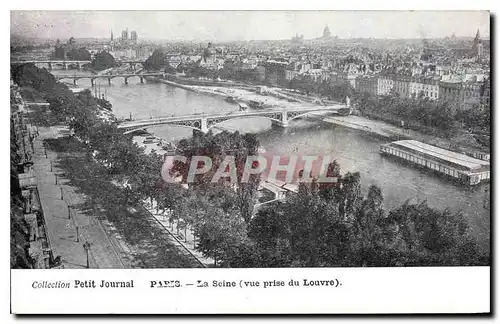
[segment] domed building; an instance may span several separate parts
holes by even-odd
[[[215,61],[216,57],[216,52],[214,48],[212,43],[209,42],[207,47],[203,52],[203,59],[204,63],[212,63]]]
[[[323,31],[323,38],[329,38],[331,37],[331,33],[328,26],[326,25]]]

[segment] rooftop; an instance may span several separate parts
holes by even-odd
[[[477,159],[469,156],[430,145],[414,140],[403,140],[399,141],[395,141],[390,144],[410,149],[421,153],[426,154],[432,157],[452,163],[466,168],[471,171],[483,168],[489,168],[490,165],[489,162]]]

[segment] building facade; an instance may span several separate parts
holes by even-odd
[[[368,93],[371,95],[377,96],[378,94],[378,90],[379,78],[375,76],[358,76],[356,79],[355,84],[355,88],[358,92],[363,93]]]
[[[127,42],[128,40],[128,29],[122,31],[122,36],[121,38],[122,42]]]
[[[131,31],[130,34],[130,41],[135,44],[135,42],[136,44],[138,40],[138,36],[136,31]]]
[[[439,88],[440,100],[455,103],[459,108],[463,108],[463,101],[462,80],[455,80],[451,79],[449,80],[440,81]]]
[[[425,97],[436,101],[439,97],[439,78],[425,77],[419,77],[417,78],[413,78],[409,80],[410,97],[418,97],[421,93]]]
[[[388,95],[393,89],[394,85],[394,81],[392,76],[384,75],[379,75],[377,94],[380,95]]]
[[[474,79],[466,81],[462,83],[463,101],[460,108],[467,109],[471,109],[480,107],[484,87],[484,83],[479,81],[475,77]]]
[[[268,60],[264,65],[265,69],[266,77],[267,82],[273,85],[279,85],[284,86],[288,85],[289,81],[287,81],[286,76],[286,69],[289,64],[288,62],[272,60]]]
[[[407,98],[411,98],[410,83],[410,79],[409,77],[401,76],[395,76],[393,80],[393,86],[394,92],[399,93],[400,97]]]

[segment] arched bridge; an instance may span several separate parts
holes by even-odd
[[[89,60],[17,60],[19,61],[13,60],[12,59],[11,64],[25,64],[29,63],[36,64],[47,64],[50,71],[51,69],[52,71],[52,67],[56,65],[60,65],[65,70],[67,69],[68,65],[76,65],[77,69],[79,69],[84,65],[93,63]]]
[[[11,60],[11,64],[25,64],[29,63],[36,64],[47,64],[49,70],[52,70],[53,66],[62,66],[62,70],[66,70],[69,65],[76,65],[77,69],[81,69],[82,66],[93,63],[89,60]],[[131,67],[135,67],[136,64],[144,65],[146,61],[134,59],[130,59],[128,60],[116,60],[116,64],[119,65],[129,64]]]
[[[72,79],[74,84],[77,85],[77,80],[82,79],[90,79],[91,81],[91,85],[93,86],[94,85],[94,81],[99,78],[108,80],[108,84],[111,85],[111,79],[119,77],[124,78],[125,85],[126,84],[128,84],[128,79],[134,77],[139,77],[141,83],[144,83],[144,77],[149,76],[163,76],[163,73],[142,73],[140,74],[119,74],[105,75],[101,75],[71,76],[58,76],[57,75],[56,80],[68,79]]]
[[[338,113],[339,110],[349,108],[344,104],[337,104],[339,105],[324,106],[313,108],[291,109],[287,110],[283,109],[269,109],[256,111],[234,112],[226,114],[199,114],[180,116],[161,117],[148,119],[128,121],[120,123],[117,128],[126,130],[126,134],[156,126],[163,125],[175,125],[199,130],[206,133],[218,124],[229,120],[256,117],[264,117],[270,119],[273,123],[283,127],[288,127],[288,123],[292,120],[314,112],[331,112]]]

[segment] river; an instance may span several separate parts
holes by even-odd
[[[359,171],[361,175],[363,191],[373,184],[382,188],[385,206],[387,209],[403,203],[407,200],[414,202],[426,200],[430,206],[440,209],[448,208],[453,212],[461,211],[470,223],[473,235],[483,249],[489,250],[490,234],[490,210],[483,207],[486,191],[489,186],[484,184],[469,188],[458,185],[429,173],[418,170],[381,156],[379,152],[380,145],[389,141],[376,138],[370,134],[356,130],[308,120],[292,121],[289,128],[283,129],[272,126],[269,120],[262,118],[253,118],[228,121],[222,124],[225,129],[256,133],[262,146],[269,152],[279,155],[291,155],[299,151],[301,155],[330,155],[335,157],[340,165],[342,172]],[[140,84],[138,78],[131,78],[126,86],[122,78],[115,78],[110,87],[105,79],[96,81],[100,86],[100,90],[112,104],[114,113],[119,117],[147,118],[165,115],[237,111],[238,107],[225,101],[220,97],[201,94],[159,83],[150,83]],[[176,141],[191,135],[192,129],[172,126],[159,126],[149,129],[150,132],[169,141]],[[82,79],[77,82],[82,86],[90,86],[90,80]],[[72,74],[76,72],[54,70],[55,74]]]

